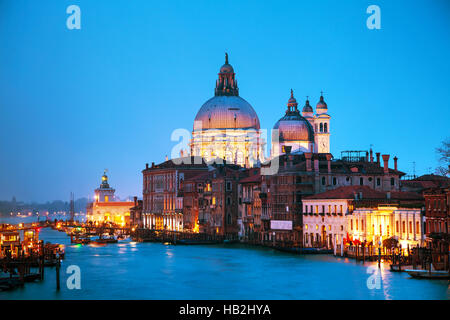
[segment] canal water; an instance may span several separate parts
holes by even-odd
[[[383,264],[379,271],[376,263],[357,263],[352,260],[321,255],[297,255],[275,251],[271,249],[239,245],[210,245],[200,246],[166,245],[159,243],[138,243],[130,241],[102,246],[86,245],[72,245],[65,233],[46,228],[41,231],[40,238],[48,242],[65,244],[66,257],[61,266],[61,291],[56,291],[56,275],[55,268],[46,268],[44,282],[26,283],[24,287],[6,292],[0,292],[0,300],[13,299],[431,299],[450,300],[449,280],[418,280],[410,278],[406,273],[391,273],[387,264]],[[68,289],[66,282],[70,275],[65,272],[70,265],[79,266],[81,273],[81,289]]]

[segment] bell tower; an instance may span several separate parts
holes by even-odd
[[[314,117],[314,124],[316,152],[319,153],[330,153],[330,121],[331,117],[328,113],[328,108],[323,96],[323,92],[321,92],[320,99],[316,106],[316,114]]]

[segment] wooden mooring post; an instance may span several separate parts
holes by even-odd
[[[56,290],[59,291],[60,289],[60,262],[61,264],[59,256],[59,254],[57,258],[56,269],[55,267],[56,273]]]

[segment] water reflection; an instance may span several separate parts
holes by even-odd
[[[357,263],[353,260],[321,255],[298,256],[269,249],[239,245],[217,246],[176,246],[157,243],[138,243],[129,241],[101,246],[95,245],[70,245],[70,239],[65,234],[45,228],[41,233],[43,239],[56,243],[66,244],[66,258],[63,263],[62,276],[62,284],[66,281],[65,267],[74,264],[80,267],[82,274],[82,290],[69,290],[63,287],[58,295],[55,295],[55,272],[51,269],[47,269],[45,281],[28,284],[21,290],[0,293],[0,299],[253,299],[450,299],[449,281],[432,281],[411,279],[406,273],[390,273],[388,264],[382,263],[380,270],[376,262]],[[370,267],[375,268],[382,284],[380,289],[370,289],[367,284],[369,277],[373,274],[367,272]]]

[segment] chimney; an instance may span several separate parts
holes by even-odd
[[[366,150],[366,156],[365,161],[368,162],[369,162],[369,154]]]
[[[377,160],[378,161],[376,161],[379,166],[380,164],[380,154],[378,151],[376,154]]]
[[[155,167],[155,163],[153,161],[151,167],[154,168]]]
[[[134,196],[134,205],[137,206],[137,196]]]
[[[396,157],[394,157],[394,168],[397,172],[398,168],[398,158]]]
[[[388,167],[390,155],[382,155],[383,160],[384,164],[384,173],[387,174],[389,173],[389,167]]]
[[[150,168],[149,167],[149,165],[150,164],[146,163],[146,169]]]
[[[332,155],[330,154],[326,154],[327,163],[328,169],[328,173],[331,173],[331,161]]]
[[[374,150],[370,149],[370,162],[373,163],[374,159],[373,155],[373,151]]]
[[[304,153],[306,160],[306,170],[309,172],[313,171],[312,170],[311,163],[312,153]]]

